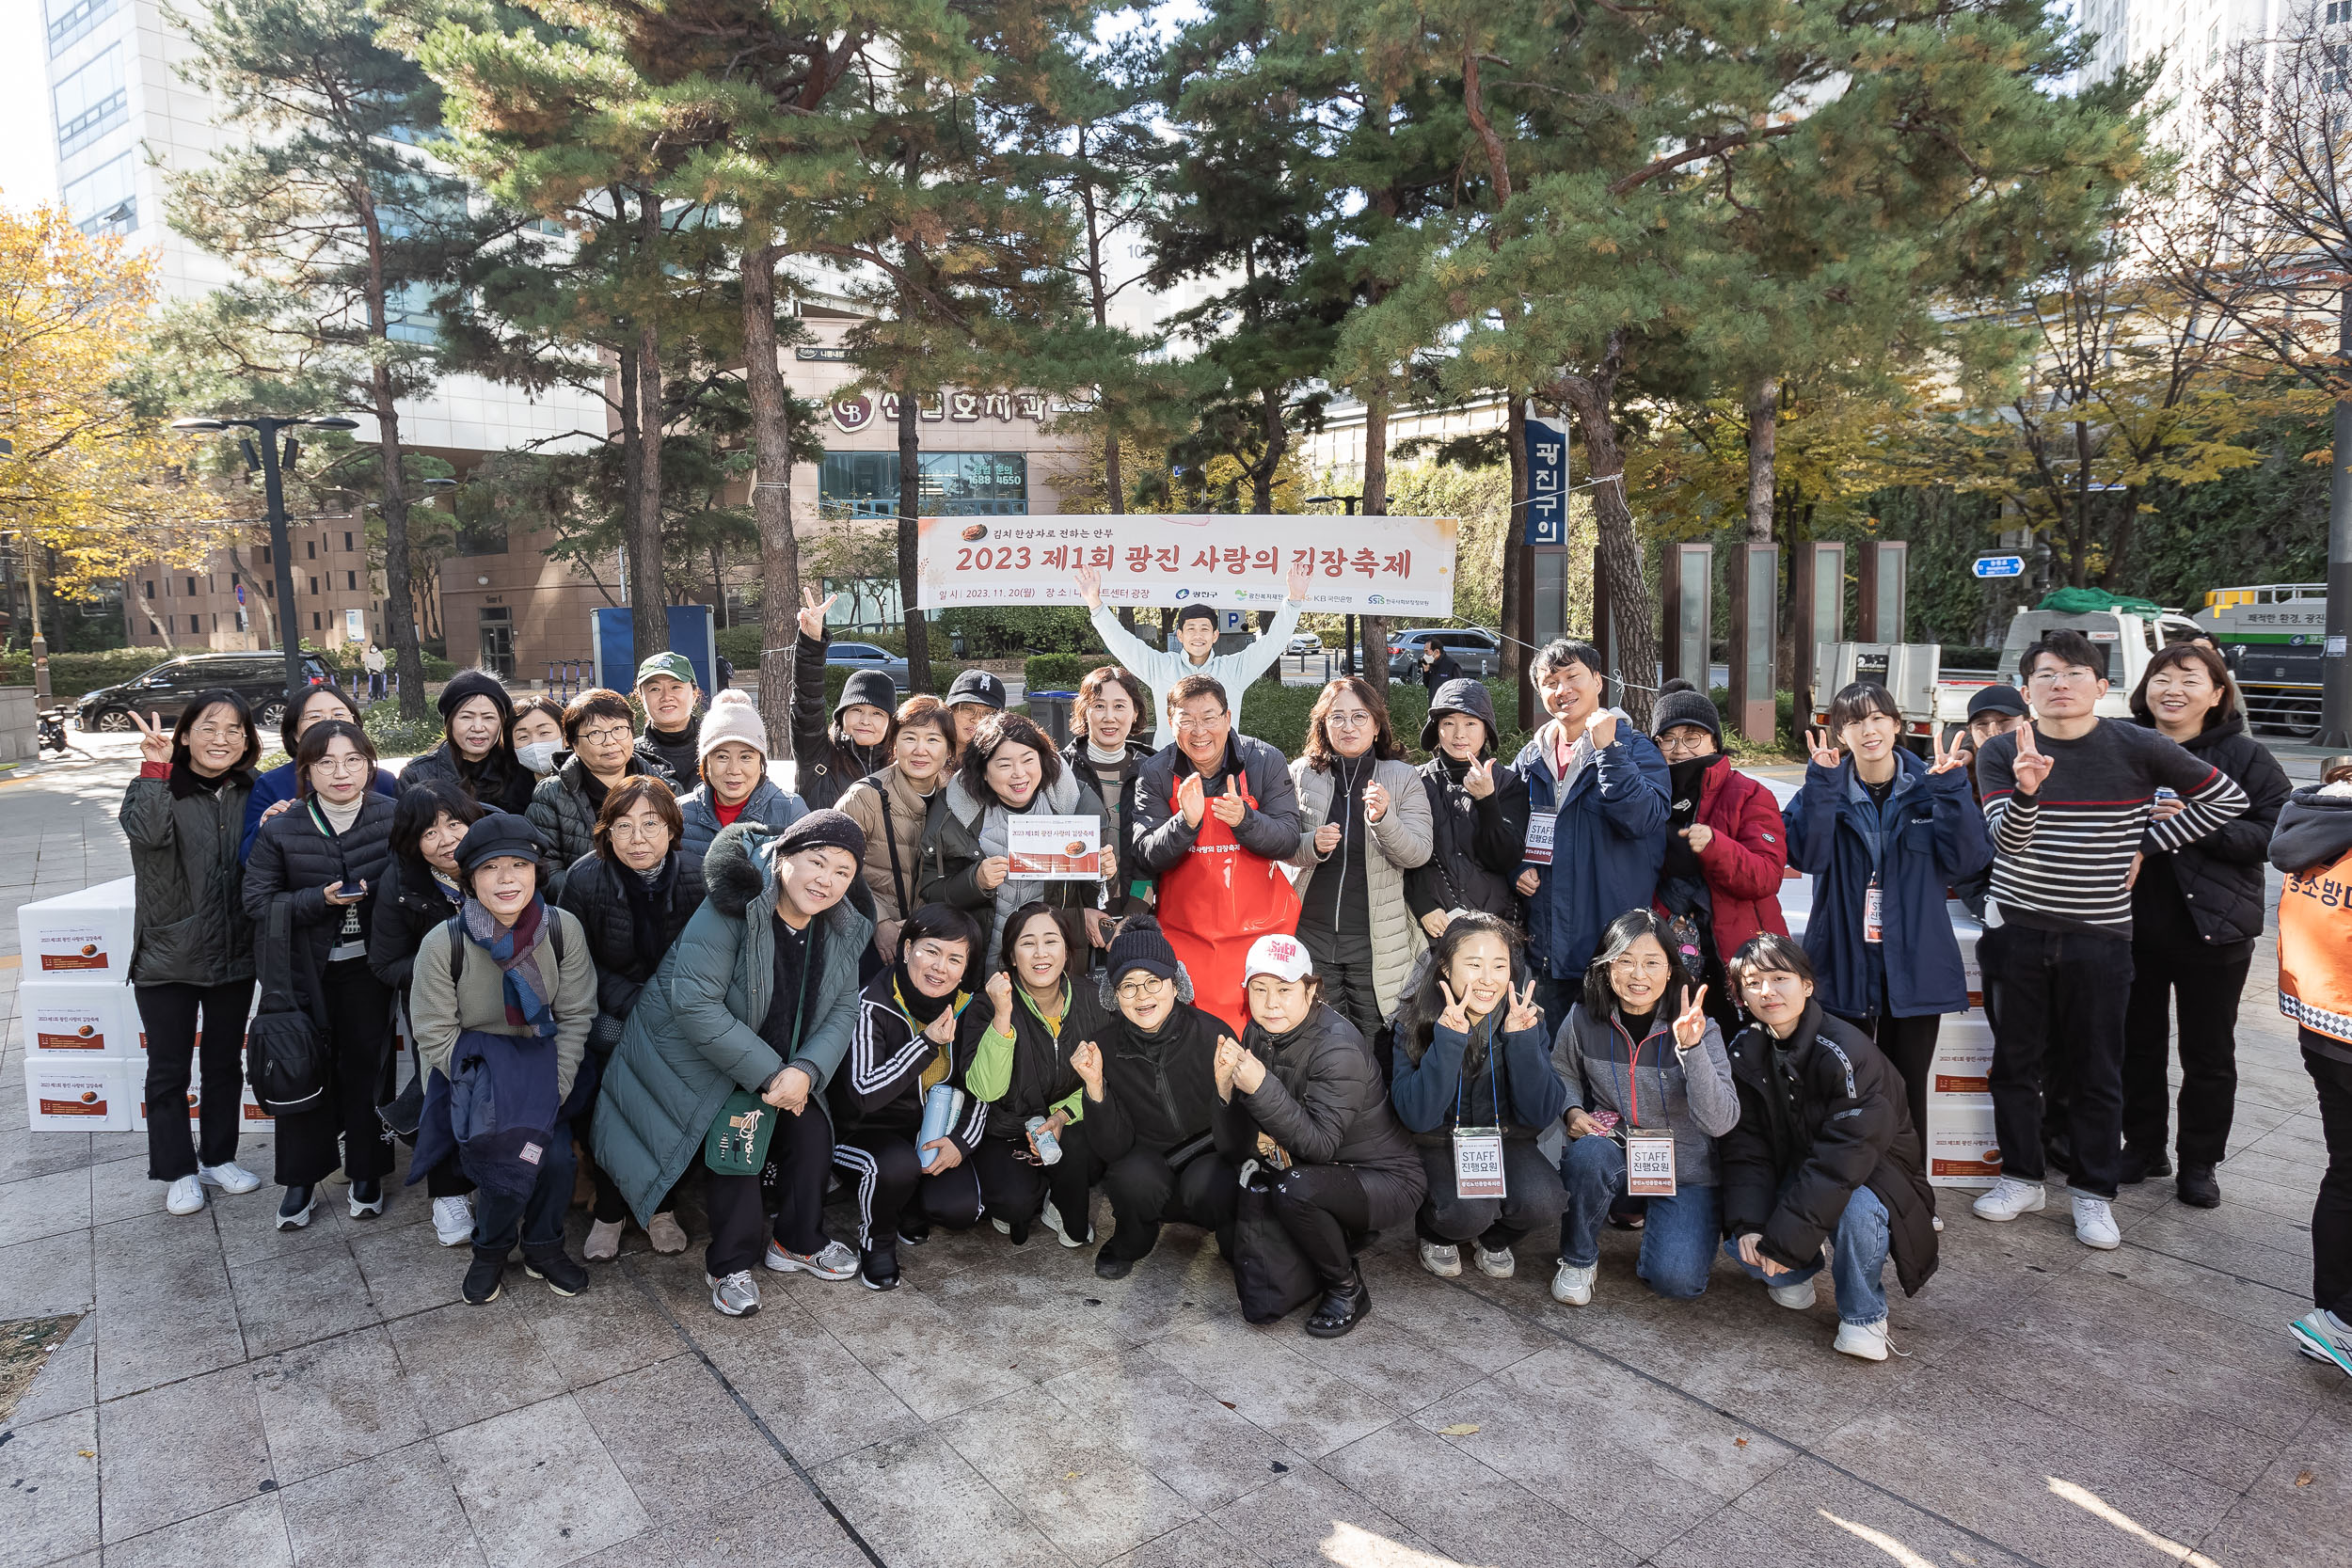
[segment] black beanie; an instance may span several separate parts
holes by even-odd
[[[1652,735],[1661,737],[1671,728],[1682,725],[1694,725],[1705,729],[1712,736],[1719,751],[1723,745],[1720,713],[1711,698],[1679,678],[1665,682],[1653,707]]]
[[[437,711],[446,721],[463,703],[476,696],[489,696],[500,710],[503,725],[511,728],[515,715],[514,700],[495,674],[479,669],[469,669],[457,673],[446,685],[437,700]]]
[[[1176,956],[1155,918],[1139,914],[1123,921],[1109,948],[1107,973],[1114,986],[1131,970],[1139,969],[1159,978],[1175,979],[1180,972]]]
[[[782,857],[813,848],[830,847],[846,850],[863,865],[866,846],[865,834],[855,820],[839,810],[825,808],[806,814],[783,830],[776,842],[775,853]]]
[[[888,671],[874,669],[855,670],[847,677],[839,699],[833,708],[835,721],[847,707],[862,704],[878,707],[886,715],[894,713],[898,701],[896,689]]]
[[[462,876],[469,876],[479,863],[496,856],[517,856],[544,864],[548,849],[537,828],[522,816],[491,809],[469,827],[454,854]]]

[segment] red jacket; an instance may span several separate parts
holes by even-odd
[[[1705,770],[1695,821],[1711,829],[1714,836],[1699,857],[1711,899],[1713,930],[1721,957],[1726,963],[1749,939],[1763,932],[1788,934],[1777,895],[1788,862],[1782,814],[1772,792],[1759,781],[1740,773],[1727,760]]]

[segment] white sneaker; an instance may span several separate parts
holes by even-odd
[[[1457,1245],[1434,1243],[1423,1241],[1419,1245],[1420,1261],[1424,1270],[1436,1276],[1445,1278],[1458,1277],[1461,1273],[1460,1250]]]
[[[2088,1246],[2103,1250],[2112,1250],[2120,1247],[2121,1236],[2108,1201],[2079,1194],[2072,1198],[2076,1239]]]
[[[1972,1203],[1972,1211],[1978,1217],[1994,1222],[2008,1222],[2025,1213],[2041,1212],[2045,1208],[2046,1196],[2043,1184],[2004,1177],[1997,1178],[1994,1185]]]
[[[1550,1286],[1551,1296],[1562,1304],[1580,1307],[1590,1304],[1598,1264],[1578,1267],[1564,1260],[1560,1262]]]
[[[1834,1348],[1839,1353],[1872,1361],[1885,1361],[1889,1352],[1888,1323],[1884,1317],[1867,1323],[1840,1323]]]
[[[473,1217],[469,1200],[465,1195],[436,1198],[432,1203],[432,1217],[437,1242],[444,1246],[456,1246],[469,1243],[473,1233]]]
[[[816,1255],[801,1255],[789,1252],[771,1239],[764,1258],[765,1267],[775,1272],[803,1271],[830,1281],[845,1280],[859,1273],[859,1256],[855,1250],[837,1241],[831,1241]]]
[[[1009,1223],[1000,1218],[991,1218],[991,1226],[999,1234],[1009,1236],[1012,1230]]]
[[[2305,1356],[2335,1367],[2348,1375],[2352,1375],[2352,1324],[2346,1324],[2339,1315],[2328,1309],[2316,1309],[2290,1323],[2290,1331],[2296,1347]]]
[[[1049,1198],[1044,1203],[1041,1215],[1043,1224],[1054,1232],[1064,1247],[1075,1249],[1084,1247],[1092,1242],[1093,1234],[1090,1223],[1084,1227],[1084,1235],[1074,1234],[1066,1225],[1056,1204]]]
[[[756,1314],[761,1307],[758,1282],[751,1270],[734,1272],[723,1278],[706,1275],[706,1282],[711,1288],[712,1306],[723,1314],[733,1318]]]
[[[1516,1259],[1513,1251],[1508,1247],[1490,1251],[1479,1243],[1474,1249],[1475,1263],[1481,1273],[1491,1278],[1507,1280],[1516,1275]]]
[[[1931,1217],[1932,1229],[1937,1233],[1942,1233],[1946,1227],[1941,1215]]]
[[[1767,1292],[1776,1305],[1794,1310],[1808,1310],[1815,1306],[1817,1298],[1816,1275],[1810,1275],[1793,1284],[1770,1286]]]
[[[170,1185],[167,1197],[167,1211],[171,1214],[181,1216],[194,1215],[202,1212],[206,1205],[201,1180],[196,1176],[186,1176],[175,1180]]]
[[[261,1179],[234,1163],[230,1162],[212,1166],[199,1166],[199,1177],[202,1183],[218,1187],[226,1194],[242,1195],[257,1190],[262,1183]]]

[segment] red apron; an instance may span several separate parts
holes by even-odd
[[[1248,1021],[1243,975],[1248,951],[1259,935],[1294,932],[1301,904],[1283,867],[1243,847],[1224,823],[1206,809],[1186,859],[1158,878],[1156,913],[1172,948],[1192,980],[1196,1006],[1226,1022],[1237,1038]],[[1229,775],[1229,785],[1252,808],[1258,805],[1238,768]],[[1171,794],[1170,810],[1182,813]]]

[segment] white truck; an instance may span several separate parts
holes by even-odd
[[[2018,683],[2018,662],[2025,650],[2049,630],[2069,626],[2108,650],[2110,689],[2096,710],[2105,717],[2129,717],[2128,700],[2152,655],[2168,643],[2207,634],[2194,620],[2169,610],[2152,617],[2122,610],[2066,611],[2021,608],[2011,620],[1995,671],[1942,671],[1940,644],[1820,643],[1816,649],[1812,723],[1824,724],[1830,697],[1855,680],[1875,680],[1886,686],[1903,715],[1906,742],[1925,752],[1935,737],[1965,723],[1969,699],[1988,685]]]

